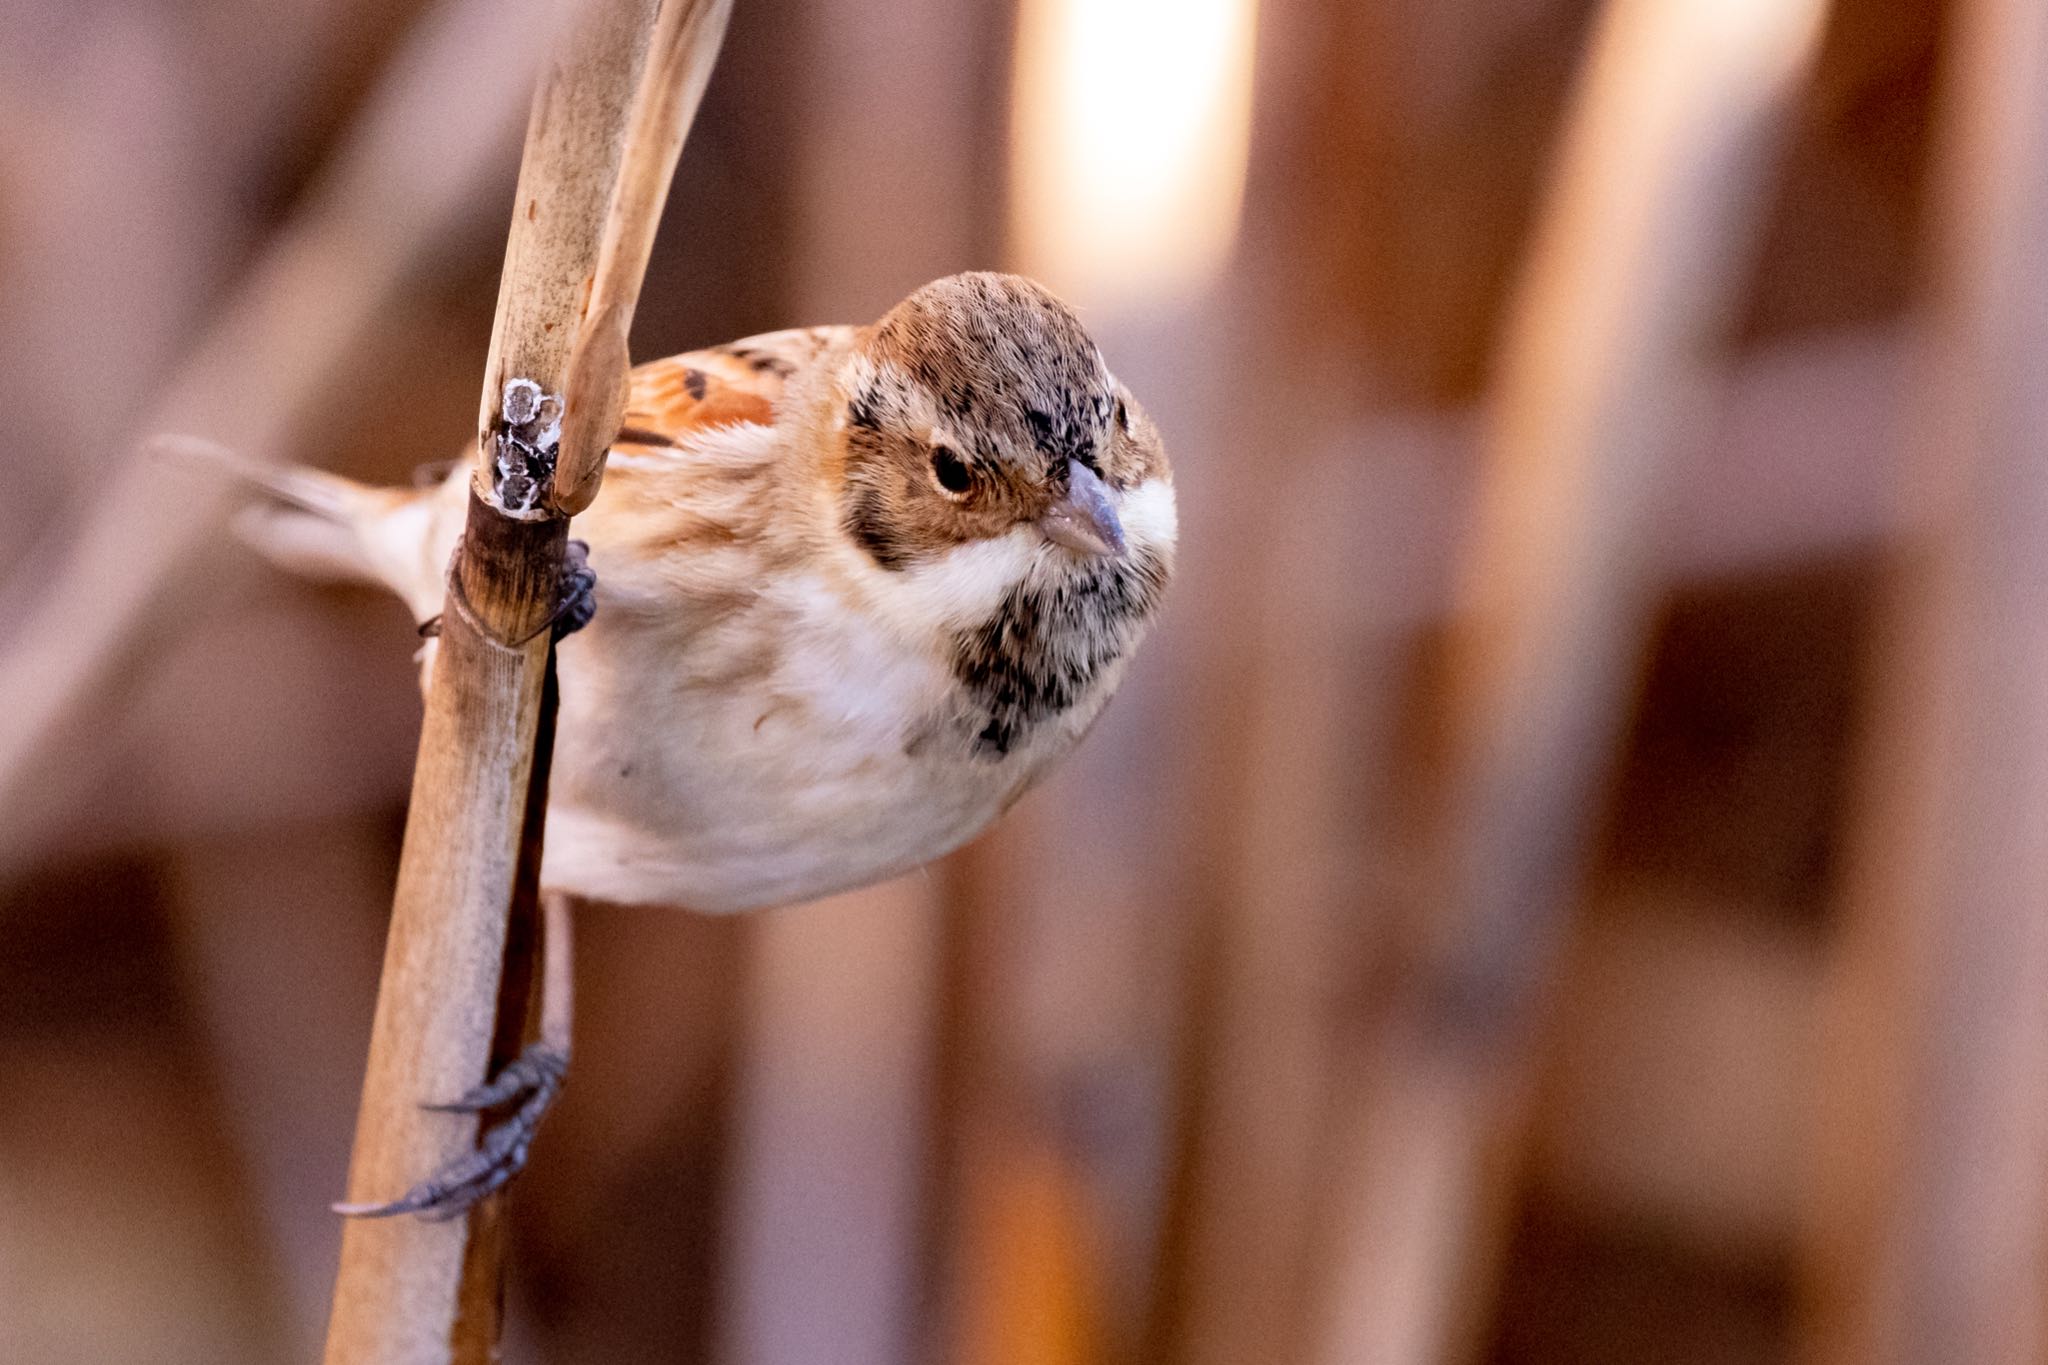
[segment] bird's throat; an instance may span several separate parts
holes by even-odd
[[[1149,548],[1140,546],[1124,557],[1077,563],[1053,575],[1033,577],[1011,589],[985,623],[954,635],[951,668],[970,698],[971,741],[976,754],[998,759],[1024,744],[1039,725],[1089,700],[1105,672],[1129,651],[1160,600],[1167,574],[1166,563]]]

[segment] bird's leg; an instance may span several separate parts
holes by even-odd
[[[542,945],[542,991],[539,1036],[499,1073],[455,1100],[424,1106],[438,1111],[471,1113],[510,1110],[483,1130],[476,1149],[444,1166],[396,1200],[381,1204],[335,1204],[334,1211],[353,1217],[381,1217],[413,1212],[432,1222],[457,1218],[511,1180],[525,1165],[532,1140],[561,1087],[569,1061],[573,996],[570,916],[567,897],[549,892],[542,897],[545,918]]]
[[[456,1218],[510,1181],[526,1164],[533,1138],[562,1085],[569,1059],[572,1005],[570,922],[566,896],[544,893],[540,1035],[496,1075],[453,1100],[424,1106],[444,1112],[477,1113],[509,1111],[483,1129],[475,1150],[447,1164],[398,1199],[382,1204],[336,1203],[334,1210],[347,1216],[378,1217],[414,1212],[433,1222]],[[557,641],[586,625],[595,613],[596,573],[589,567],[587,542],[570,539],[566,548],[556,607],[543,627]],[[547,701],[536,769],[538,803],[545,803],[545,759],[552,740],[552,701]],[[451,566],[449,603],[470,620]],[[439,634],[439,616],[419,627],[423,637]],[[539,804],[529,807],[529,833],[537,831]],[[549,658],[547,688],[550,696],[555,685],[553,658]]]

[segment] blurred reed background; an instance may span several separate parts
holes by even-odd
[[[792,323],[869,320],[922,280],[964,267],[1020,268],[1066,293],[1169,436],[1183,508],[1183,565],[1165,624],[1080,756],[978,844],[918,877],[832,902],[729,921],[593,905],[582,914],[576,1073],[514,1198],[509,1360],[747,1365],[1535,1365],[2048,1361],[2048,0],[741,0],[656,250],[633,341],[642,359]],[[0,1361],[269,1363],[316,1354],[417,717],[408,619],[394,601],[280,580],[227,540],[219,498],[135,457],[138,439],[166,428],[392,481],[459,448],[474,411],[543,0],[29,0],[0,44],[0,410],[9,415],[0,598]],[[361,419],[369,392],[410,416],[391,431]]]

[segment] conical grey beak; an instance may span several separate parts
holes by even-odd
[[[1036,524],[1051,541],[1077,553],[1098,556],[1122,554],[1126,544],[1123,529],[1112,504],[1109,489],[1098,475],[1078,461],[1069,461],[1068,492]]]

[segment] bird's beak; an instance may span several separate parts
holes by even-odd
[[[1078,461],[1070,461],[1067,493],[1036,524],[1051,541],[1077,553],[1094,556],[1121,554],[1126,546],[1124,531],[1113,507],[1109,489],[1098,475]]]

